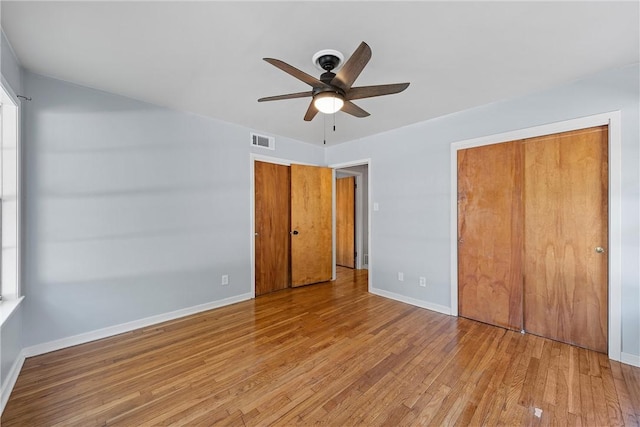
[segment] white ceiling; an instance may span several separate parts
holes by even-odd
[[[326,117],[320,114],[310,123],[302,120],[310,99],[302,99],[257,103],[259,97],[309,90],[306,85],[260,59],[264,57],[278,58],[317,77],[320,73],[311,62],[311,56],[320,49],[337,49],[348,57],[362,40],[372,47],[373,57],[353,86],[406,82],[412,85],[401,94],[355,101],[372,116],[359,119],[340,113],[336,115],[337,131],[327,133],[327,144],[343,142],[504,99],[513,98],[588,76],[601,70],[639,62],[639,2],[351,2],[238,2],[198,1],[95,2],[91,1],[54,2],[6,1],[1,2],[2,27],[25,69],[82,85],[242,125],[265,132],[321,144]],[[326,125],[329,130],[334,120],[328,115]]]

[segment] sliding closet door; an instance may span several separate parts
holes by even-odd
[[[521,264],[522,242],[522,213],[521,190],[522,186],[521,147],[519,141],[466,149],[458,152],[458,260],[459,312],[461,316],[491,324],[517,330],[522,329],[522,269]]]
[[[531,139],[523,141],[524,157],[525,242],[524,251],[525,290],[524,301],[524,325],[527,332],[606,353],[608,346],[608,258],[607,254],[608,232],[608,128],[604,126]]]

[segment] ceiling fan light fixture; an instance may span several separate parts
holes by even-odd
[[[312,58],[315,65],[323,71],[319,79],[312,76],[280,60],[272,58],[262,58],[267,62],[312,87],[309,91],[259,98],[258,102],[312,97],[312,101],[309,105],[304,116],[305,121],[311,121],[320,111],[324,114],[333,114],[340,110],[352,116],[360,118],[367,117],[369,113],[352,102],[354,100],[394,94],[404,91],[410,83],[402,83],[368,86],[353,87],[353,84],[369,61],[371,57],[371,48],[363,41],[344,64],[340,70],[336,73],[337,68],[342,65],[343,55],[339,52],[332,50],[325,50],[317,52]]]
[[[317,110],[325,114],[333,114],[342,109],[344,102],[343,98],[340,94],[333,92],[322,92],[315,95],[314,100],[314,105]]]

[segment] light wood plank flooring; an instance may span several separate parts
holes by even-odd
[[[286,290],[189,317],[28,359],[1,419],[3,426],[60,426],[229,425],[246,426],[283,425],[464,425],[637,425],[640,418],[640,369],[611,361],[604,355],[530,335],[525,335],[465,319],[451,317],[366,293],[366,271],[340,270],[337,282]]]

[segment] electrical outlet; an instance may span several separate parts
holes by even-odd
[[[398,281],[404,281],[404,276],[402,272],[398,272]]]
[[[426,287],[426,277],[420,277],[419,280],[419,285],[422,287]]]
[[[229,283],[229,276],[227,275],[222,275],[221,282],[222,286],[230,284]]]

